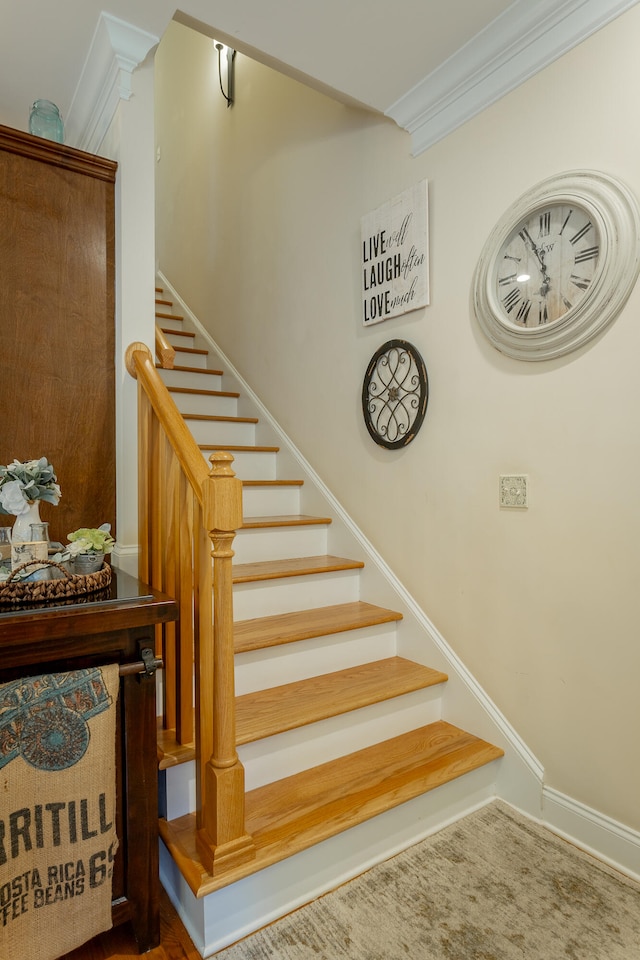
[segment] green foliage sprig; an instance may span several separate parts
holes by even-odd
[[[110,535],[111,524],[106,523],[97,528],[80,528],[73,532],[68,534],[68,540],[72,542],[73,546],[71,549],[74,554],[93,551],[105,553],[109,553],[115,544],[115,540]]]
[[[0,513],[19,516],[28,512],[31,503],[40,500],[58,505],[61,493],[53,466],[48,461],[46,457],[23,462],[16,460],[7,465],[0,465]]]

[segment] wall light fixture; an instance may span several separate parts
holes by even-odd
[[[220,42],[214,40],[214,45],[218,55],[218,68],[220,87],[223,96],[227,102],[227,107],[232,107],[234,100],[234,63],[236,54],[236,50]],[[223,82],[223,62],[224,60],[225,66],[227,92],[225,93]]]

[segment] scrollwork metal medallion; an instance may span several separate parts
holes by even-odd
[[[394,449],[406,446],[414,439],[423,422],[428,402],[428,380],[426,366],[420,354],[412,344],[402,340],[390,340],[378,349],[369,362],[364,378],[362,390],[362,404],[364,419],[369,433],[376,443],[390,449]]]

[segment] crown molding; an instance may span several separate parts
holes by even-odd
[[[517,0],[470,41],[384,112],[411,135],[413,157],[420,154],[468,120],[528,79],[605,25],[635,5],[639,0]]]
[[[99,18],[84,66],[68,112],[65,127],[67,142],[81,149],[94,153],[98,151],[113,118],[120,100],[129,100],[132,94],[132,73],[159,42],[158,37],[117,18],[103,12]]]

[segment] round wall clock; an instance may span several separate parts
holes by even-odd
[[[543,360],[562,355],[582,346],[614,320],[631,292],[640,268],[640,215],[636,198],[622,182],[602,173],[587,170],[567,172],[544,180],[519,198],[503,215],[485,243],[474,276],[473,291],[476,316],[483,331],[497,350],[517,359]]]
[[[426,367],[421,356],[414,346],[404,340],[389,340],[375,352],[368,365],[362,386],[362,404],[364,419],[369,433],[376,443],[391,449],[406,446],[414,439],[423,422],[428,401],[428,380]]]

